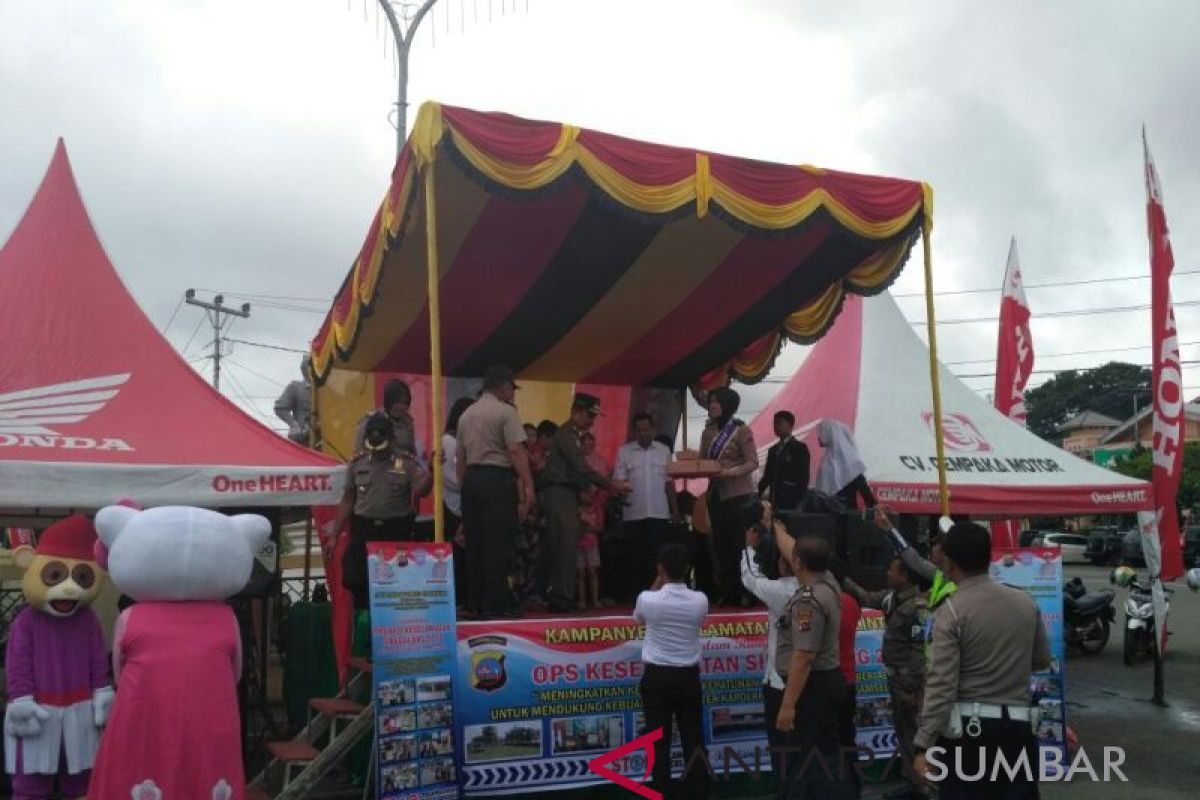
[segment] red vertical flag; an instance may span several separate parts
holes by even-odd
[[[1160,182],[1143,130],[1148,229],[1151,273],[1153,369],[1153,470],[1152,474],[1161,557],[1160,575],[1163,580],[1173,580],[1182,574],[1182,557],[1176,498],[1182,470],[1184,439],[1184,394],[1178,338],[1169,282],[1174,265]],[[1155,565],[1147,563],[1152,573]]]
[[[1034,365],[1034,352],[1030,328],[1030,311],[1025,296],[1015,236],[1010,245],[1001,300],[994,397],[994,404],[998,411],[1022,426],[1026,425],[1025,388]],[[1020,524],[1017,520],[1004,520],[991,523],[993,543],[995,548],[1017,547]]]

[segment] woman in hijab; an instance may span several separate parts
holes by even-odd
[[[860,455],[850,430],[845,424],[835,420],[825,419],[818,425],[818,442],[825,451],[815,482],[815,488],[826,495],[835,496],[850,508],[858,508],[857,498],[861,495],[865,508],[876,506],[876,499],[865,477],[865,464]]]
[[[745,528],[742,524],[742,507],[754,499],[755,487],[753,476],[759,465],[756,445],[750,428],[734,416],[740,404],[740,395],[730,388],[722,387],[709,393],[709,418],[701,440],[700,457],[720,462],[723,471],[709,481],[708,497],[717,559],[718,581],[721,593],[721,603],[725,605],[741,605],[746,594],[740,579],[740,556],[744,541]]]

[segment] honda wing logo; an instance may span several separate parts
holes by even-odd
[[[121,439],[83,437],[66,435],[55,429],[59,426],[81,423],[103,408],[119,393],[120,389],[131,377],[131,372],[0,394],[0,446],[40,447],[45,448],[127,450],[134,449]]]
[[[641,736],[622,746],[595,758],[588,763],[588,768],[597,775],[648,800],[662,800],[662,794],[621,774],[609,766],[621,759],[644,750],[646,754],[645,761],[645,772],[642,779],[644,781],[650,776],[655,761],[654,744],[663,738],[663,728],[658,728]]]

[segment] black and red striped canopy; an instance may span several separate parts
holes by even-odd
[[[427,297],[426,182],[432,174],[436,210],[443,368],[447,375],[478,376],[492,363],[508,364],[528,379],[653,386],[716,385],[734,377],[749,382],[765,376],[784,339],[813,342],[833,323],[846,292],[872,295],[888,287],[902,267],[918,234],[931,224],[931,190],[924,183],[761,162],[641,142],[576,127],[426,103],[395,168],[391,185],[349,275],[313,343],[313,361],[319,380],[335,367],[367,371],[430,372],[430,332]]]

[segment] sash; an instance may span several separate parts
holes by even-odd
[[[720,454],[733,436],[737,429],[738,425],[736,420],[731,419],[722,429],[710,446],[708,454],[708,458],[714,460],[718,460]]]

